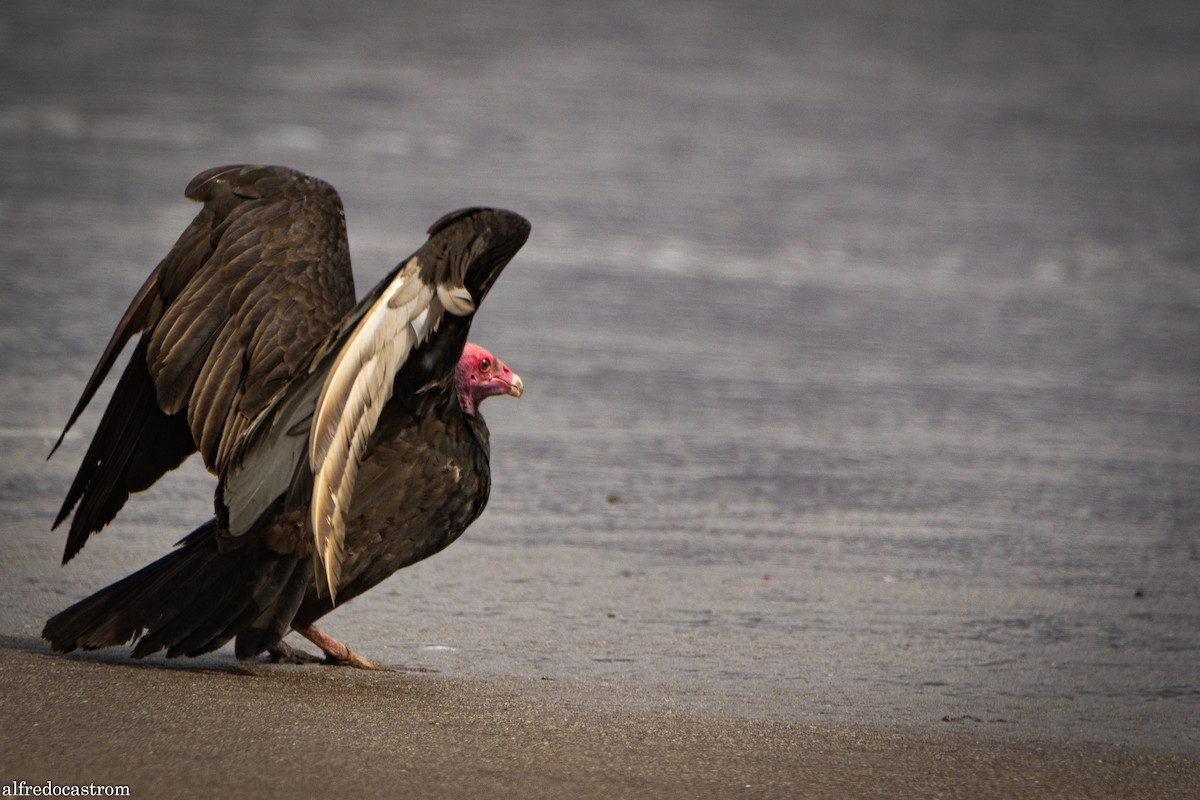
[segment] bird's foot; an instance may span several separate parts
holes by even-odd
[[[343,655],[327,655],[325,663],[337,666],[348,666],[356,668],[368,670],[393,671],[392,668],[370,658],[361,655],[346,647]]]
[[[324,662],[322,658],[290,645],[283,641],[269,648],[267,652],[271,663],[298,664],[307,664]]]
[[[324,662],[328,664],[353,667],[361,669],[390,671],[390,668],[372,659],[359,655],[344,644],[321,631],[313,625],[295,630],[315,645],[325,654]]]

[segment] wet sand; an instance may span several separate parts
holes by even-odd
[[[5,700],[0,717],[0,780],[128,785],[132,796],[271,796],[681,798],[778,797],[846,798],[1071,798],[1076,797],[1185,798],[1200,790],[1200,763],[1189,757],[1097,746],[1009,741],[954,732],[881,730],[865,723],[823,726],[724,717],[674,709],[664,701],[625,711],[593,695],[589,684],[535,679],[463,680],[443,675],[407,673],[373,674],[338,668],[254,664],[233,667],[223,660],[184,669],[44,655],[10,643],[0,651],[0,686]]]
[[[127,782],[143,797],[172,792],[448,796],[1196,797],[1200,748],[1200,185],[1196,170],[1200,21],[1191,3],[1058,2],[1035,8],[964,2],[557,4],[377,4],[365,1],[292,9],[219,0],[204,4],[6,3],[0,15],[0,525],[0,780]],[[426,227],[449,209],[477,203],[507,206],[531,218],[534,235],[491,293],[472,332],[524,377],[524,398],[489,401],[494,483],[490,508],[457,544],[329,615],[328,631],[384,664],[434,671],[380,674],[235,663],[226,649],[196,662],[130,661],[124,651],[53,657],[37,637],[49,615],[155,558],[211,513],[213,480],[192,462],[139,497],[65,569],[59,563],[64,534],[48,530],[100,414],[90,409],[51,461],[46,456],[123,308],[196,210],[180,194],[200,169],[244,161],[287,164],[330,180],[343,195],[359,295],[420,242]]]

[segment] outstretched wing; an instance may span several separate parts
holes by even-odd
[[[138,292],[116,328],[63,432],[70,428],[108,374],[121,350],[134,335],[141,335],[56,520],[56,528],[78,504],[64,552],[64,563],[82,548],[88,536],[110,522],[133,491],[145,489],[198,448],[209,470],[220,473],[251,422],[282,393],[283,387],[311,359],[313,350],[354,306],[354,291],[342,204],[332,186],[288,168],[245,165],[214,168],[197,175],[187,187],[186,196],[205,205]]]
[[[311,477],[311,506],[308,525],[331,598],[337,591],[345,531],[345,514],[349,508],[358,468],[369,446],[384,405],[391,399],[398,375],[404,372],[403,386],[419,392],[439,391],[451,396],[453,371],[462,350],[471,318],[502,269],[526,241],[531,226],[523,217],[505,210],[473,208],[445,216],[430,228],[428,241],[381,282],[345,320],[338,333],[316,356],[310,373],[290,387],[287,394],[259,420],[224,478],[219,497],[228,511],[228,534],[244,535],[281,495],[296,483],[297,470]],[[458,324],[443,323],[449,316]]]

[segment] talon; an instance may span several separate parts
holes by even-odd
[[[324,660],[317,656],[290,645],[285,642],[281,641],[268,649],[267,653],[271,663],[299,664],[320,663]]]
[[[346,647],[345,657],[336,657],[331,656],[327,656],[324,663],[340,666],[347,666],[362,669],[384,671],[392,671],[391,668],[384,665],[374,660],[358,654]]]

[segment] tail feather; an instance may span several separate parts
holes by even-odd
[[[238,633],[235,648],[235,655],[241,659],[249,658],[266,650],[281,640],[286,634],[310,586],[311,571],[306,564],[300,563],[293,572],[285,588],[281,591],[272,604],[265,608],[254,621]]]
[[[64,652],[124,645],[136,639],[133,655],[139,658],[166,648],[166,657],[191,656],[215,650],[254,624],[260,627],[254,633],[253,648],[248,649],[238,642],[237,657],[249,658],[276,644],[286,632],[307,586],[310,569],[306,558],[245,549],[222,551],[218,548],[215,521],[209,521],[187,536],[173,552],[61,612],[46,622],[42,635],[56,651]]]
[[[157,613],[163,624],[152,627],[138,642],[133,652],[133,657],[140,658],[166,648],[168,658],[186,653],[180,646],[191,642],[190,649],[202,646],[218,635],[246,604],[247,585],[254,581],[255,559],[243,557],[235,563],[223,564],[218,578],[209,585],[210,581],[204,581],[205,585],[199,592],[178,592],[165,599]],[[209,562],[226,561],[215,548],[207,554]],[[197,563],[198,572],[207,571]]]
[[[230,597],[219,614],[215,612],[207,616],[203,623],[195,626],[193,630],[170,647],[167,652],[168,657],[183,655],[193,657],[216,649],[235,636],[263,612],[264,607],[272,602],[287,585],[298,564],[296,557],[275,556],[253,584],[243,584],[244,589]],[[260,650],[246,657],[256,655]]]

